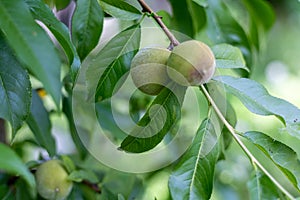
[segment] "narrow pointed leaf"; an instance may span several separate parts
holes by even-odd
[[[16,132],[21,126],[23,122],[26,118],[29,112],[31,99],[31,86],[28,73],[22,67],[14,55],[12,51],[4,39],[0,31],[0,118],[4,118],[10,122],[12,129],[13,137],[15,136]]]
[[[232,46],[228,44],[219,44],[212,47],[212,50],[215,56],[216,60],[216,66],[219,68],[232,68],[230,69],[239,68],[244,69],[249,72],[249,70],[246,66],[245,59],[244,61],[243,55],[239,48]]]
[[[2,170],[8,173],[10,173],[14,175],[20,175],[27,182],[31,189],[34,189],[36,184],[35,183],[34,176],[30,172],[26,166],[22,161],[21,159],[12,149],[5,145],[1,143],[0,144],[0,170]]]
[[[136,127],[131,131],[130,135],[125,138],[122,142],[120,148],[128,152],[138,153],[147,151],[153,148],[161,142],[164,137],[167,133],[172,127],[180,118],[181,114],[181,107],[185,94],[186,88],[178,85],[174,83],[171,84],[174,84],[170,86],[171,90],[168,88],[164,88],[160,93],[154,100],[141,120],[138,122]]]
[[[133,6],[129,4],[125,1],[115,0],[101,0],[99,2],[101,6],[104,10],[107,13],[116,18],[119,18],[123,20],[134,20],[140,18],[142,14],[138,9]]]
[[[276,200],[281,198],[279,197],[283,194],[280,194],[280,192],[271,180],[264,174],[258,170],[257,170],[253,177],[250,179],[247,185],[249,190],[250,198],[250,200],[266,200],[264,199],[272,200]]]
[[[186,1],[171,0],[169,1],[172,7],[173,15],[173,17],[171,23],[171,28],[175,30],[185,34],[191,37],[194,36],[194,29],[192,21],[192,17],[188,9],[188,5]]]
[[[97,1],[98,0],[78,0],[76,4],[76,8],[72,20],[72,40],[75,45],[80,58],[83,60],[93,48],[97,45],[102,31],[104,15],[102,9]]]
[[[248,9],[254,21],[255,19],[256,23],[257,24],[262,25],[265,31],[271,28],[275,20],[275,14],[271,6],[268,2],[264,1],[256,0],[243,0],[244,3]],[[265,17],[261,18],[262,13]]]
[[[51,123],[49,118],[49,114],[47,110],[45,108],[42,101],[39,96],[35,91],[32,91],[32,102],[30,110],[30,113],[26,121],[33,133],[38,143],[39,144],[46,149],[51,157],[55,155],[56,153],[56,148],[55,141],[52,135],[51,130]]]
[[[215,130],[210,120],[206,119],[202,123],[198,130],[191,146],[183,156],[175,167],[173,171],[170,176],[169,183],[169,187],[172,199],[177,200],[183,200],[181,199],[189,200],[193,200],[210,199],[211,194],[212,192],[215,166],[219,156],[219,145],[215,145],[211,152],[204,157],[201,156],[202,147],[207,134],[211,134],[216,135]]]
[[[119,81],[120,84],[120,78],[124,75],[129,71],[132,59],[138,50],[139,48],[141,34],[140,25],[134,25],[123,31],[118,34],[114,37],[94,56],[93,56],[85,62],[83,63],[83,67],[87,67],[86,76],[87,84],[88,86],[89,98],[93,98],[94,95],[97,102],[111,97],[116,88],[115,87]]]
[[[26,0],[27,5],[30,7],[30,10],[34,18],[44,23],[51,32],[55,37],[62,47],[67,56],[69,63],[71,66],[71,74],[74,81],[77,72],[80,66],[80,59],[78,55],[77,54],[76,49],[71,40],[69,30],[66,26],[55,17],[53,13],[42,1],[38,0]]]
[[[206,25],[206,16],[204,8],[200,5],[192,0],[187,0],[187,6],[192,19],[193,25],[194,36],[195,35],[197,35],[200,30]]]
[[[87,151],[78,133],[75,125],[74,120],[72,109],[72,101],[71,97],[64,97],[63,100],[63,111],[65,114],[68,120],[70,132],[71,136],[76,147],[78,153],[82,159],[86,158],[87,154]]]
[[[295,185],[300,189],[300,161],[295,151],[291,149],[291,148],[280,142],[275,140],[272,138],[260,132],[256,132],[252,131],[253,132],[247,132],[244,134],[244,138],[245,137],[259,147],[267,156],[271,158],[274,163],[279,166],[280,166],[281,169],[294,184]]]
[[[219,76],[214,78],[214,80],[225,86],[227,92],[231,93],[240,99],[245,106],[252,112],[261,115],[274,115],[278,117],[284,121],[290,134],[299,138],[300,138],[300,123],[298,122],[300,118],[300,111],[297,107],[290,103],[284,100],[270,95],[266,89],[260,84],[252,80],[244,78],[237,78],[229,76]]]
[[[10,45],[14,50],[20,61],[24,63],[29,70],[42,82],[45,88],[51,95],[58,108],[59,105],[61,94],[60,69],[61,63],[53,43],[51,41],[44,30],[38,25],[36,23],[31,15],[28,7],[23,0],[11,0],[9,1],[0,1],[0,27],[4,33]]]

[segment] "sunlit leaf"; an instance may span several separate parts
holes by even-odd
[[[113,38],[95,55],[91,55],[91,58],[87,59],[87,61],[83,63],[83,68],[87,66],[86,77],[88,88],[89,98],[95,97],[95,101],[100,101],[111,97],[116,88],[117,83],[120,83],[122,77],[129,71],[132,59],[139,48],[141,31],[139,25],[134,25],[123,31],[118,34]]]
[[[266,89],[260,84],[253,80],[248,79],[244,78],[237,78],[229,76],[219,76],[214,78],[214,80],[225,86],[227,92],[231,93],[240,99],[242,102],[251,112],[262,115],[274,115],[278,117],[284,121],[286,125],[291,131],[289,131],[290,134],[299,138],[300,138],[300,124],[298,121],[300,118],[300,111],[297,107],[290,103],[284,100],[270,95]]]
[[[9,121],[12,127],[13,138],[15,136],[16,132],[21,126],[23,122],[26,118],[29,112],[31,99],[31,86],[28,73],[22,67],[7,44],[3,37],[3,35],[0,31],[0,100],[0,118],[3,118]]]
[[[23,62],[26,66],[43,84],[45,88],[52,96],[57,106],[59,106],[61,95],[60,68],[61,64],[54,45],[43,29],[38,25],[36,23],[31,15],[28,7],[23,0],[11,0],[9,1],[0,1],[0,27],[4,33],[7,40],[21,62]]]
[[[76,8],[72,18],[72,40],[76,48],[80,58],[83,60],[93,48],[97,45],[102,31],[104,15],[102,9],[97,1],[98,0],[78,0],[76,3]]]
[[[207,154],[203,157],[201,154],[204,141],[207,134],[212,135],[210,134],[216,135],[215,130],[210,120],[206,119],[202,123],[197,132],[192,144],[176,166],[170,176],[169,183],[169,187],[172,199],[176,200],[180,200],[185,199],[185,200],[204,199],[209,199],[211,195],[213,186],[214,173],[215,165],[218,159],[219,155],[219,146],[217,145]]]
[[[249,71],[247,67],[244,59],[242,53],[239,48],[232,46],[228,44],[219,44],[212,47],[212,50],[215,56],[216,60],[216,66],[219,68],[232,68],[230,69],[239,68],[244,69],[248,71]]]
[[[113,16],[114,17],[119,18],[123,20],[133,20],[137,19],[141,17],[141,13],[138,9],[133,6],[129,4],[125,1],[115,0],[101,0],[99,2],[101,6],[104,10],[107,13]]]
[[[49,114],[47,110],[45,108],[42,101],[39,96],[34,90],[32,93],[32,102],[29,115],[26,121],[33,133],[39,145],[40,145],[45,148],[48,152],[50,156],[54,156],[56,153],[56,148],[55,141],[52,135],[51,130],[51,123],[49,118]]]
[[[132,152],[137,153],[146,151],[151,149],[161,142],[164,137],[167,133],[172,127],[179,119],[181,115],[181,107],[183,99],[185,94],[186,88],[178,85],[174,83],[171,83],[170,88],[164,88],[160,93],[154,100],[141,120],[138,122],[136,127],[131,131],[130,135],[125,138],[121,144],[120,148],[128,152]]]
[[[34,176],[30,172],[26,166],[15,152],[10,148],[4,144],[0,143],[0,158],[1,156],[0,163],[0,170],[10,173],[14,175],[19,175],[26,180],[26,181],[32,190],[34,191],[32,195],[34,195],[35,191],[34,192],[35,185],[36,187]]]
[[[64,24],[57,19],[49,8],[42,2],[38,0],[26,0],[26,2],[29,6],[32,14],[34,18],[44,23],[51,32],[56,38],[57,40],[63,48],[68,58],[69,63],[71,66],[71,74],[74,81],[77,72],[80,66],[80,60],[75,48],[71,40],[69,30]]]
[[[295,183],[295,184],[299,189],[300,187],[300,161],[295,151],[291,149],[291,148],[280,142],[275,140],[272,138],[260,132],[255,132],[251,131],[253,132],[247,132],[243,135],[256,145],[268,156],[276,163],[276,165],[280,166],[282,171],[288,176],[291,181]]]

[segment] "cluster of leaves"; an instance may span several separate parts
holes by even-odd
[[[51,133],[50,111],[46,108],[44,99],[37,91],[32,80],[37,79],[51,97],[56,106],[54,112],[62,112],[68,120],[70,132],[77,151],[75,155],[61,157],[70,173],[70,179],[77,183],[69,199],[91,199],[100,198],[107,199],[142,198],[144,190],[141,177],[117,172],[98,165],[92,160],[77,133],[72,113],[72,88],[80,68],[86,68],[86,80],[89,93],[96,102],[96,111],[105,113],[105,117],[99,117],[99,123],[112,134],[114,139],[121,144],[120,148],[129,152],[139,153],[152,149],[170,135],[181,117],[181,107],[185,96],[186,88],[173,85],[181,98],[176,97],[170,89],[166,88],[153,99],[135,93],[130,102],[131,116],[138,125],[147,128],[141,129],[133,129],[130,136],[125,135],[116,127],[109,102],[120,80],[130,69],[131,60],[140,48],[142,23],[145,16],[137,1],[103,0],[77,0],[75,10],[71,20],[71,30],[57,19],[49,7],[53,7],[57,10],[65,8],[71,1],[12,0],[0,2],[0,118],[4,118],[11,124],[12,138],[10,146],[0,143],[0,168],[4,173],[0,172],[0,197],[7,199],[34,199],[36,194],[34,177],[30,171],[40,162],[36,161],[25,164],[21,161],[21,156],[16,153],[17,143],[13,141],[19,129],[27,124],[34,136],[24,142],[46,149],[50,157],[58,156],[55,141]],[[264,36],[273,24],[274,14],[270,6],[264,1],[258,0],[226,1],[218,0],[169,0],[173,12],[171,16],[167,11],[159,11],[168,27],[183,33],[192,38],[203,40],[212,46],[216,59],[218,69],[225,74],[230,71],[230,75],[215,76],[206,88],[223,86],[228,94],[236,96],[251,112],[261,115],[273,115],[279,118],[287,128],[287,132],[299,140],[300,120],[300,110],[285,100],[271,96],[262,85],[249,78],[259,52],[263,48]],[[169,189],[172,199],[209,199],[213,189],[214,173],[217,162],[224,157],[225,152],[233,136],[246,144],[244,150],[256,156],[255,160],[248,154],[253,164],[255,173],[248,185],[251,199],[295,198],[300,196],[300,163],[295,152],[291,148],[261,132],[250,131],[238,134],[225,128],[219,130],[223,122],[212,120],[213,108],[207,103],[207,114],[202,121],[190,147],[174,166],[169,179]],[[115,18],[129,21],[131,25],[110,39],[102,49],[92,54],[91,52],[97,45],[102,32],[103,22],[105,14]],[[231,105],[228,101],[223,115],[234,127],[237,120]],[[163,127],[154,136],[141,138],[134,135],[149,135],[161,121],[165,121]],[[164,110],[156,109],[155,118],[151,119],[150,109],[159,103]],[[210,92],[214,99],[223,99],[222,94]],[[68,71],[61,79],[62,66],[68,66]],[[52,34],[59,45],[54,44],[45,30]],[[166,112],[166,119],[161,119],[161,112]],[[209,152],[202,150],[208,146],[212,146]],[[27,189],[22,186],[24,179],[27,183]],[[145,182],[152,174],[143,176]]]

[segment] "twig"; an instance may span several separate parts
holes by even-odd
[[[144,0],[138,0],[138,1],[141,6],[143,10],[143,12],[146,12],[152,15],[154,19],[162,29],[165,33],[168,38],[169,38],[170,42],[170,46],[167,48],[171,50],[180,43],[176,38],[170,31],[163,22],[161,17],[156,14],[149,6]]]
[[[276,180],[268,171],[255,157],[248,149],[241,140],[236,133],[235,129],[230,125],[221,112],[218,107],[213,100],[206,89],[202,84],[200,87],[203,92],[210,103],[214,109],[216,113],[220,119],[222,121],[239,145],[248,156],[253,163],[261,169],[284,194],[291,199],[296,199]]]

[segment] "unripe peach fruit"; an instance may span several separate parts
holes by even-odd
[[[143,92],[150,95],[156,95],[163,89],[164,85],[166,85],[169,80],[167,73],[167,66],[166,68],[167,61],[170,55],[170,51],[168,49],[158,48],[144,48],[139,51],[135,56],[132,61],[131,66],[131,76],[134,83],[137,88]]]
[[[36,179],[37,186],[37,190],[40,195],[41,196],[46,199],[53,200],[62,200],[66,198],[69,194],[71,191],[73,184],[72,182],[67,179],[68,175],[66,171],[62,166],[59,160],[50,160],[42,164],[38,167],[35,175]]]
[[[216,66],[214,54],[208,46],[202,42],[195,40],[190,40],[182,43],[175,47],[171,53],[167,63],[168,67],[167,71],[170,78],[174,81],[182,85],[189,86],[197,86],[206,83],[210,80],[213,75],[215,71],[215,66]]]

